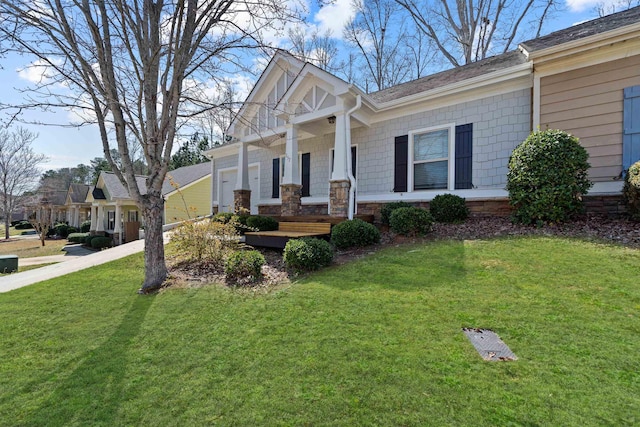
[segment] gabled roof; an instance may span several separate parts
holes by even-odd
[[[67,191],[47,191],[41,195],[41,202],[53,205],[54,206],[65,206],[66,202]]]
[[[182,167],[168,172],[162,187],[162,194],[166,195],[177,190],[171,183],[172,180],[179,188],[183,188],[205,177],[210,174],[212,169],[210,161],[198,164]]]
[[[102,180],[104,184],[104,188],[111,199],[131,199],[128,189],[124,187],[117,176],[112,172],[103,171],[100,175],[99,182]],[[146,176],[136,176],[136,181],[141,194],[146,194]],[[94,199],[96,197],[94,191]]]
[[[520,44],[527,52],[533,52],[537,51],[602,33],[626,26],[640,23],[640,5],[633,8],[592,20],[560,30],[538,38],[530,40]]]
[[[445,86],[475,77],[488,74],[492,72],[507,69],[511,67],[523,64],[527,62],[526,56],[519,51],[515,50],[501,55],[495,56],[459,67],[444,71],[415,80],[397,85],[377,92],[371,93],[369,96],[375,101],[379,103],[387,102]]]
[[[67,199],[69,199],[71,203],[84,203],[88,192],[90,188],[90,185],[72,183],[69,188],[68,193]]]

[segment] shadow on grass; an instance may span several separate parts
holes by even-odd
[[[370,288],[398,291],[412,291],[466,280],[465,253],[464,242],[452,241],[451,242],[434,244],[430,243],[406,245],[396,247],[386,248],[374,254],[338,267],[325,270],[311,276],[309,280],[345,290],[354,290]]]
[[[135,340],[148,311],[154,301],[154,296],[136,297],[129,310],[110,338],[99,347],[88,353],[86,359],[66,378],[57,383],[55,389],[44,404],[26,418],[25,425],[118,425],[119,406],[125,401],[125,380],[129,359],[129,348]]]

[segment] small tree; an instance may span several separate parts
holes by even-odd
[[[592,185],[587,176],[589,167],[587,151],[580,145],[578,139],[560,130],[535,131],[514,150],[510,158],[507,187],[511,204],[515,209],[513,217],[515,221],[526,224],[537,224],[547,221],[556,222],[565,221],[583,209],[581,196],[587,192]]]
[[[19,205],[24,193],[32,189],[35,185],[34,177],[39,176],[39,165],[47,159],[44,155],[35,153],[31,147],[31,143],[37,138],[36,134],[24,128],[17,128],[16,130],[0,129],[0,211],[4,217],[5,239],[9,239],[9,230],[12,217]]]

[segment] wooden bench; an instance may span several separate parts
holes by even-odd
[[[303,237],[321,237],[328,236],[331,232],[331,223],[288,222],[280,222],[277,230],[273,231],[245,232],[245,243],[252,246],[279,248],[284,248],[288,240]]]

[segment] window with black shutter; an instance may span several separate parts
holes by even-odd
[[[404,135],[395,138],[394,161],[395,168],[394,171],[394,185],[393,192],[407,192],[408,156],[408,135]]]
[[[301,181],[302,186],[302,190],[301,196],[306,197],[310,196],[310,153],[304,153],[301,157],[302,168]]]
[[[472,138],[473,124],[468,124],[456,126],[455,133],[455,189],[469,189],[473,188],[472,177]]]
[[[279,192],[280,184],[280,158],[274,158],[272,164],[272,198],[279,198],[280,196]]]

